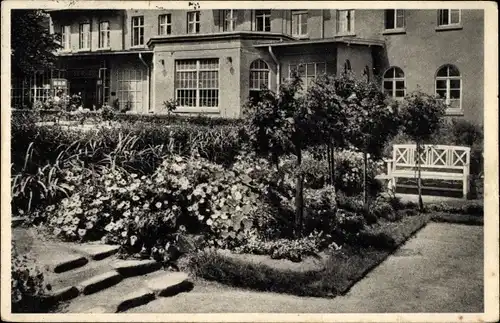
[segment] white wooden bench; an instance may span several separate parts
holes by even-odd
[[[467,198],[469,187],[470,157],[470,147],[438,145],[423,145],[422,149],[420,166],[422,179],[428,179],[458,181],[462,181],[462,188],[428,186],[422,187],[427,189],[453,191],[462,191],[463,198]],[[397,184],[397,178],[413,178],[417,179],[418,175],[416,166],[417,156],[415,144],[399,144],[393,146],[393,158],[389,160],[384,160],[387,164],[387,174],[377,176],[378,179],[384,179],[389,180],[389,189],[395,191]],[[400,184],[399,187],[415,187],[413,186]]]

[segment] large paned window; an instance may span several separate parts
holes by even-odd
[[[300,37],[307,36],[307,24],[308,14],[307,10],[292,10],[292,34],[293,36]]]
[[[61,27],[61,35],[62,49],[65,51],[70,51],[71,49],[71,36],[70,25],[65,25]]]
[[[289,77],[291,78],[293,73],[296,72],[301,79],[303,83],[303,89],[306,90],[310,86],[311,86],[313,81],[319,76],[326,73],[326,62],[310,62],[312,63],[294,64],[289,64]]]
[[[353,34],[354,32],[354,10],[337,10],[337,34],[340,35],[344,35]]]
[[[389,10],[385,10],[385,29],[388,30],[404,30],[405,28],[405,10],[395,9],[391,9]]]
[[[252,100],[258,98],[260,92],[264,89],[269,89],[270,71],[269,67],[268,67],[267,63],[260,59],[259,59],[252,62],[250,66],[249,85],[249,96]]]
[[[144,82],[144,71],[141,69],[128,68],[126,69],[121,69],[117,70],[117,82],[118,80],[117,95],[119,100],[120,108],[127,108],[127,110],[138,111],[142,111],[144,104],[143,99],[144,93],[147,89],[143,86]]]
[[[402,69],[398,67],[391,67],[384,73],[383,84],[384,93],[393,98],[398,99],[405,97],[405,77],[404,73]]]
[[[223,31],[234,31],[235,29],[235,23],[236,19],[235,12],[233,9],[226,9],[228,10],[223,10],[223,20],[224,18],[223,27]]]
[[[175,85],[176,97],[180,107],[214,108],[219,106],[219,59],[196,59],[194,60],[177,60],[175,63]]]
[[[189,34],[193,34],[201,32],[200,31],[200,13],[199,11],[195,11],[193,12],[188,12],[187,15],[188,20],[187,31]]]
[[[101,21],[99,25],[99,48],[110,48],[110,26],[108,21]]]
[[[79,48],[83,50],[90,50],[91,44],[91,42],[90,23],[81,23],[79,27]]]
[[[448,112],[460,112],[462,111],[461,107],[462,95],[461,96],[462,88],[461,76],[457,67],[453,65],[443,65],[437,72],[436,75],[436,94],[443,99],[448,107]]]
[[[255,14],[254,27],[255,31],[270,32],[271,30],[271,10],[255,10]]]
[[[159,15],[158,20],[158,27],[159,25],[158,34],[161,35],[170,35],[172,26],[171,14],[162,14],[164,15]]]
[[[144,45],[144,16],[134,16],[136,17],[132,17],[132,46],[140,46]]]
[[[459,9],[441,9],[443,10],[438,10],[438,26],[448,26],[459,25],[461,21],[461,13]]]

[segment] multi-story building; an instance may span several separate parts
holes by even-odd
[[[345,70],[352,70],[356,75],[379,82],[382,89],[397,99],[412,91],[419,89],[430,94],[439,94],[449,104],[448,115],[460,116],[477,123],[482,123],[484,106],[483,90],[484,80],[484,10],[378,10],[374,9],[358,10],[232,10],[223,10],[55,10],[50,12],[53,31],[61,34],[63,49],[59,52],[60,70],[52,73],[52,83],[45,79],[45,89],[67,82],[70,93],[81,92],[86,107],[115,103],[137,113],[160,113],[164,110],[163,102],[175,98],[179,103],[178,112],[215,114],[225,117],[239,117],[246,100],[264,87],[274,90],[296,70],[303,78],[305,87],[309,86],[314,78],[323,73],[336,74]]]

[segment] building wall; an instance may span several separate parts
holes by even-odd
[[[241,97],[240,89],[241,51],[241,44],[239,40],[222,40],[218,41],[199,43],[180,43],[158,44],[155,47],[155,67],[153,72],[155,80],[154,88],[155,94],[155,99],[154,112],[163,112],[162,102],[175,98],[175,61],[182,59],[191,59],[218,58],[219,62],[219,108],[178,108],[177,111],[183,113],[201,113],[216,114],[224,117],[233,118],[238,117],[240,113]]]
[[[461,10],[462,25],[460,29],[441,31],[436,29],[437,21],[437,10],[406,10],[406,33],[392,34],[384,31],[384,10],[355,10],[354,34],[358,38],[385,40],[385,51],[377,57],[371,55],[373,48],[352,45],[348,47],[341,45],[334,51],[337,55],[329,72],[341,70],[346,58],[350,60],[354,72],[360,76],[366,64],[381,77],[390,66],[397,66],[405,70],[407,93],[419,89],[431,94],[435,93],[435,74],[438,68],[445,64],[455,64],[462,74],[462,103],[463,115],[467,120],[482,123],[484,104],[483,92],[484,28],[484,13],[480,10]],[[266,49],[255,49],[252,45],[258,41],[241,41],[237,44],[233,41],[218,41],[210,43],[186,42],[182,44],[156,44],[154,61],[155,69],[153,90],[155,98],[152,109],[160,109],[164,98],[174,96],[173,77],[168,71],[173,71],[174,60],[178,58],[198,58],[212,56],[220,58],[221,66],[221,113],[234,116],[239,114],[238,109],[246,100],[248,89],[249,64],[256,58],[263,58],[271,68],[271,88],[275,89],[277,68]],[[146,44],[149,38],[158,34],[158,15],[172,13],[172,35],[187,35],[187,10],[157,9],[159,10],[129,10],[83,11],[58,14],[53,19],[54,30],[59,32],[61,24],[71,24],[71,44],[74,51],[78,51],[79,35],[79,22],[92,21],[92,51],[98,50],[98,22],[103,19],[111,22],[111,50],[131,50],[131,17],[144,15],[144,38]],[[334,38],[336,34],[336,19],[337,11],[333,9],[308,10],[308,39]],[[223,31],[223,16],[221,10],[200,10],[201,34],[208,34]],[[291,10],[271,10],[271,32],[291,35]],[[235,10],[236,24],[235,31],[250,31],[254,29],[253,22],[254,14],[253,10]],[[287,71],[287,65],[294,56],[305,62],[313,58],[306,50],[301,54],[294,54],[292,48],[288,48],[289,58],[284,55],[281,59],[281,80]],[[223,70],[228,68],[223,62],[223,57],[233,56],[233,74],[223,75]],[[165,60],[168,75],[158,72],[160,58]],[[231,80],[227,84],[233,91],[223,88],[222,83]],[[327,58],[331,51],[323,54]],[[373,70],[376,65],[378,72]]]
[[[425,93],[435,94],[435,74],[440,67],[445,64],[453,64],[459,69],[462,77],[462,104],[463,116],[468,120],[481,124],[483,120],[484,102],[483,94],[484,90],[484,26],[483,22],[484,16],[482,10],[462,10],[462,29],[458,30],[436,31],[436,10],[413,10],[407,13],[406,22],[406,34],[392,35],[383,35],[386,44],[387,58],[385,68],[392,66],[398,66],[405,72],[407,92],[411,92],[419,88]]]

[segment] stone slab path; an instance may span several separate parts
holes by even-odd
[[[346,295],[330,299],[291,296],[282,294],[256,292],[227,287],[210,283],[204,285],[196,282],[194,289],[189,293],[184,293],[168,299],[157,299],[145,305],[133,308],[126,312],[161,313],[229,313],[256,312],[279,313],[360,313],[417,312],[483,312],[483,227],[441,223],[429,223],[426,227],[409,240],[398,250],[353,287]]]

